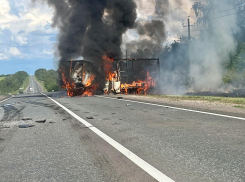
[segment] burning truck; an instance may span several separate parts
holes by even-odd
[[[159,59],[112,59],[105,57],[103,59],[103,65],[98,67],[93,63],[87,61],[81,60],[74,60],[63,63],[60,69],[61,79],[61,84],[63,89],[67,91],[67,96],[91,96],[98,93],[102,92],[106,94],[112,93],[117,94],[138,94],[145,95],[150,92],[157,87],[160,74],[160,70]]]
[[[94,71],[95,69],[93,63],[87,61],[81,60],[70,60],[72,61],[63,62],[61,67],[59,71],[60,71],[60,75],[61,81],[60,79],[62,89],[67,91],[67,95],[71,97],[72,96],[84,95],[91,96],[94,94],[97,89],[97,84],[94,83],[95,76]]]

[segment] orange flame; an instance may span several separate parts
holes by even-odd
[[[134,83],[128,84],[121,84],[121,91],[126,94],[129,94],[130,89],[131,91],[134,90],[135,92],[135,94],[142,94],[142,92],[145,96],[146,95],[148,91],[152,88],[156,86],[155,80],[151,77],[150,76],[149,71],[147,71],[147,80],[145,81],[140,80],[136,81],[132,82]]]
[[[92,74],[89,79],[85,85],[85,87],[87,87],[91,86],[93,81],[94,81],[95,77],[96,76]]]
[[[112,64],[114,60],[115,59],[110,58],[107,56],[103,56],[103,58],[102,58],[104,62],[104,69],[106,76],[106,80],[108,81],[112,81],[113,79],[114,77],[115,79],[115,73],[112,73]]]
[[[84,88],[76,88],[76,86],[73,80],[67,78],[70,78],[68,77],[67,77],[65,71],[64,71],[60,69],[59,71],[60,71],[62,78],[63,83],[62,88],[65,90],[67,90],[67,93],[68,97],[79,96],[77,95],[88,96],[92,96],[94,91],[96,90],[97,86],[98,85],[94,84],[92,85],[93,80],[94,82],[95,76],[96,75],[91,74],[88,80],[84,84]],[[71,69],[70,67],[70,71],[71,73]],[[83,78],[84,80],[84,77]]]

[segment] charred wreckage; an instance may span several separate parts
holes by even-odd
[[[91,62],[83,60],[74,60],[63,62],[63,66],[60,67],[60,80],[62,89],[67,91],[67,95],[71,97],[74,96],[91,96],[97,94],[108,94],[112,93],[117,94],[134,94],[145,95],[154,92],[158,86],[159,79],[160,73],[160,63],[158,58],[148,59],[111,59],[107,57],[103,57],[103,63],[105,64],[99,66]]]

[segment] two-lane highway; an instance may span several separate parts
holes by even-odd
[[[46,95],[38,94],[25,95],[13,98],[0,104],[16,103],[0,109],[0,126],[10,126],[10,128],[0,128],[0,181],[157,181],[198,182],[196,181],[213,182],[245,181],[245,118],[228,117],[166,107],[155,104],[137,102],[114,98],[97,96],[76,98],[61,97],[62,93],[51,93]],[[36,125],[32,128],[22,129],[17,127],[23,117],[29,117],[33,119],[27,122]],[[34,122],[41,119],[47,119],[46,123],[42,124]]]
[[[42,87],[36,82],[33,75],[30,75],[29,80],[29,85],[25,93],[39,93],[39,92],[43,91]]]

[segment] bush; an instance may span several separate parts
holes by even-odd
[[[39,81],[43,81],[44,83],[44,85],[48,92],[50,92],[54,90],[54,91],[58,91],[59,89],[58,79],[59,80],[58,72],[54,70],[39,69],[35,71],[35,75],[36,77]]]
[[[0,94],[7,94],[18,90],[21,86],[25,80],[27,76],[28,77],[29,76],[27,72],[23,71],[20,71],[12,75],[7,76],[5,79],[0,81]]]

